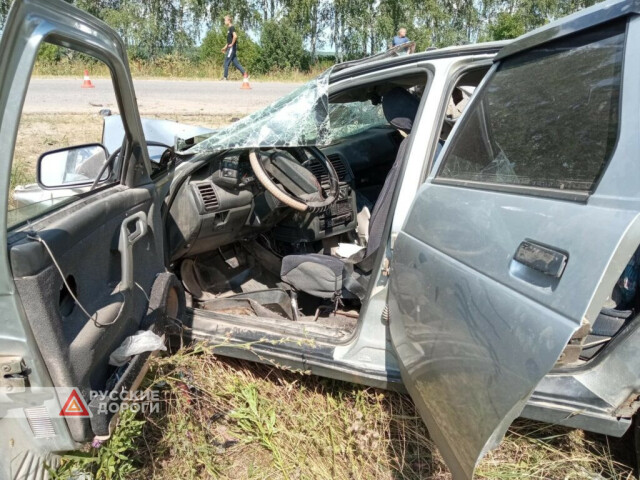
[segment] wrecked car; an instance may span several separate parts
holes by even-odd
[[[15,2],[1,41],[0,76],[0,162],[5,180],[0,281],[3,320],[0,354],[3,372],[0,429],[11,453],[0,458],[2,475],[39,479],[45,462],[54,466],[58,453],[110,435],[117,415],[118,392],[136,389],[152,351],[133,354],[123,366],[109,365],[110,355],[139,330],[213,343],[221,354],[296,368],[323,376],[409,392],[455,479],[471,479],[478,460],[500,441],[511,422],[520,416],[621,437],[630,427],[639,404],[640,372],[637,272],[639,116],[640,8],[634,0],[609,1],[538,29],[513,42],[471,45],[338,65],[286,97],[228,127],[212,131],[140,119],[123,43],[107,25],[61,1],[25,0]],[[120,114],[105,118],[104,142],[43,153],[37,164],[38,189],[66,194],[10,210],[9,180],[19,120],[32,66],[42,41],[76,49],[105,63],[110,69]],[[73,387],[76,396],[26,395],[50,387]],[[72,399],[81,414],[62,415]]]

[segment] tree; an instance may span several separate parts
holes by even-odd
[[[196,20],[196,25],[201,26],[208,21],[209,28],[217,28],[222,25],[224,16],[231,15],[234,24],[245,29],[258,27],[262,21],[262,3],[266,0],[187,0],[193,3],[202,4],[206,13]]]
[[[498,15],[497,20],[489,25],[489,31],[490,37],[494,40],[512,39],[524,34],[526,30],[524,18],[519,13],[512,14],[507,12],[503,12]]]
[[[3,32],[6,19],[9,9],[12,3],[12,0],[0,0],[0,34]]]
[[[336,58],[340,61],[362,57],[373,53],[377,53],[384,43],[382,38],[378,34],[376,27],[379,12],[377,0],[334,0],[332,12],[329,18],[333,28],[332,42],[336,51]]]
[[[321,41],[323,33],[329,25],[330,10],[331,8],[330,2],[323,0],[285,0],[283,12],[285,19],[293,29],[301,35],[303,39],[309,42],[311,61],[316,61],[318,43]]]
[[[360,58],[389,48],[392,38],[401,27],[406,28],[410,39],[416,42],[418,52],[432,46],[440,47],[480,41],[513,38],[557,18],[594,4],[597,0],[66,0],[103,20],[119,32],[128,47],[131,57],[153,59],[165,54],[183,55],[197,51],[201,60],[219,61],[218,36],[223,35],[222,18],[230,14],[241,33],[250,29],[260,34],[262,49],[245,34],[240,33],[242,62],[252,70],[302,68],[315,59],[320,44],[326,42],[335,49],[337,61]],[[12,0],[0,0],[0,32],[3,27]],[[208,31],[201,49],[195,50],[204,31]],[[310,53],[304,52],[306,44]]]
[[[298,33],[286,22],[283,23],[272,20],[263,23],[260,39],[261,51],[261,58],[259,64],[259,71],[266,72],[274,70],[290,70],[292,69],[309,70],[309,58],[303,47],[303,43],[302,36]]]

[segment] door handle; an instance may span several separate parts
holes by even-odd
[[[569,257],[568,253],[548,246],[542,245],[531,240],[526,239],[519,246],[514,255],[514,260],[534,270],[555,278],[560,278],[564,271]]]
[[[146,216],[144,212],[138,212],[124,219],[120,228],[119,244],[118,249],[121,256],[121,274],[120,291],[123,292],[132,289],[134,284],[133,275],[133,245],[146,234],[148,226]],[[135,221],[135,230],[132,232],[129,231],[129,225]]]
[[[109,326],[117,323],[129,315],[132,310],[132,303],[134,298],[132,294],[133,286],[135,285],[133,275],[133,245],[145,235],[148,229],[147,218],[144,212],[138,212],[122,220],[120,227],[118,247],[121,258],[121,280],[117,286],[117,292],[122,298],[117,313],[113,314],[113,319],[107,322],[103,321],[99,322],[99,326]],[[135,221],[135,229],[130,231],[129,226]]]
[[[129,315],[131,307],[131,302],[133,298],[132,291],[134,285],[133,270],[133,245],[146,234],[148,227],[147,218],[144,212],[138,212],[126,218],[121,222],[118,248],[121,258],[121,280],[118,286],[118,291],[122,295],[123,299],[115,319],[107,324],[111,325],[118,322],[123,318]],[[132,233],[129,229],[129,225],[135,221],[135,228]]]

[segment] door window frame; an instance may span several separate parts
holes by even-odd
[[[0,154],[1,174],[5,175],[7,187],[0,204],[1,245],[6,245],[9,181],[21,116],[32,73],[41,45],[45,42],[81,52],[103,62],[109,69],[117,103],[124,127],[123,160],[117,175],[119,183],[131,187],[149,183],[151,166],[131,78],[125,46],[117,33],[101,21],[63,2],[52,2],[47,5],[36,2],[16,2],[9,15],[0,42],[0,49],[3,53],[0,62],[0,141],[6,148]],[[104,190],[107,186],[102,186],[91,193]],[[90,192],[77,197],[85,198]],[[53,212],[55,207],[42,215]],[[60,208],[69,203],[62,202]],[[16,224],[12,229],[19,228]]]
[[[424,164],[425,166],[421,175],[421,184],[425,182],[434,169],[438,159],[436,155],[437,148],[440,138],[440,134],[442,130],[449,100],[460,79],[470,72],[487,68],[485,75],[476,88],[469,103],[465,109],[465,111],[471,107],[473,98],[481,86],[492,71],[491,60],[484,59],[480,60],[473,60],[469,63],[461,66],[450,76],[445,94],[439,107],[438,114],[439,122],[435,130],[438,134],[435,142],[430,146],[426,156]],[[459,118],[454,128],[464,119]],[[453,134],[453,130],[449,134],[450,138]],[[444,151],[444,146],[440,153],[440,156]]]
[[[524,185],[501,183],[495,183],[451,178],[442,176],[445,164],[452,146],[458,135],[457,131],[467,124],[472,113],[485,92],[503,60],[497,61],[487,74],[478,88],[462,117],[451,133],[446,147],[441,153],[438,165],[434,165],[435,174],[431,182],[436,184],[467,188],[479,189],[503,193],[534,196],[584,203],[595,193],[609,166],[616,153],[621,137],[621,129],[623,114],[624,79],[627,58],[630,21],[625,19],[624,36],[622,44],[622,59],[620,67],[620,89],[618,115],[618,124],[616,141],[611,151],[602,165],[599,173],[590,190],[565,190]],[[560,39],[562,40],[570,39],[581,35],[590,30],[602,28],[602,24],[587,30],[583,30]],[[609,25],[622,21],[618,18],[605,23],[604,25]]]

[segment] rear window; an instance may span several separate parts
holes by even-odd
[[[482,90],[456,135],[439,172],[439,178],[472,182],[588,192],[592,191],[615,147],[619,126],[619,109],[625,30],[625,22],[616,23],[544,45],[503,61]]]

